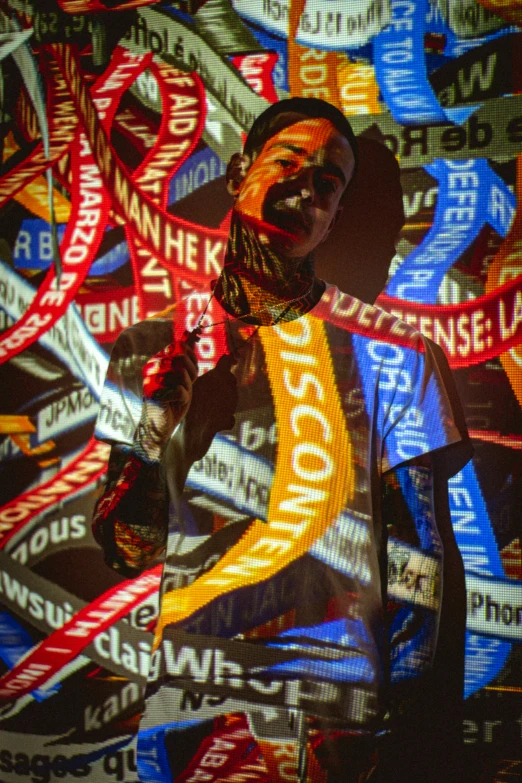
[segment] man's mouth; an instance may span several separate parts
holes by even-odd
[[[310,221],[305,212],[296,205],[292,204],[290,199],[277,202],[273,204],[267,212],[267,216],[274,225],[285,230],[290,230],[291,233],[296,230],[301,231],[308,231],[310,227]]]

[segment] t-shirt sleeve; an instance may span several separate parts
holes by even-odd
[[[461,405],[445,355],[440,347],[418,333],[413,339],[414,346],[406,350],[404,362],[394,376],[396,386],[390,399],[383,425],[381,468],[383,473],[403,463],[434,452],[440,453],[443,448],[445,471],[448,477],[459,471],[469,460],[473,451],[469,438]],[[388,374],[386,381],[391,382]]]
[[[108,369],[100,400],[100,406],[95,427],[95,438],[112,444],[131,445],[141,416],[142,400],[142,369],[147,361],[172,341],[172,322],[151,319],[135,325],[123,331],[113,346]]]

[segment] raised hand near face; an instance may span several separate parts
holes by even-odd
[[[192,399],[190,406],[181,426],[178,431],[183,440],[185,455],[190,463],[200,460],[207,452],[215,435],[219,432],[230,429],[234,426],[235,421],[234,416],[238,401],[237,382],[232,370],[237,360],[228,354],[221,357],[214,368],[197,379],[193,386]]]
[[[197,359],[193,346],[194,338],[186,334],[182,340],[175,341],[151,358],[143,367],[143,395],[141,416],[134,440],[133,451],[146,462],[159,462],[175,427],[185,418],[191,403],[193,385],[198,375]]]

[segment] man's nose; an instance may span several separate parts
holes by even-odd
[[[303,167],[296,176],[296,183],[295,181],[296,188],[303,201],[306,201],[312,203],[315,197],[314,176],[314,171],[312,167]]]

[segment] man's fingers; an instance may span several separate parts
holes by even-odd
[[[192,380],[189,373],[185,367],[181,366],[173,370],[170,367],[159,380],[159,385],[167,391],[174,391],[178,388],[182,388],[186,390],[187,393],[191,394],[192,384]]]
[[[198,376],[198,370],[197,365],[188,358],[189,357],[175,357],[172,359],[165,357],[154,372],[158,384],[167,384],[170,388],[178,382],[181,376],[186,377],[192,384]]]
[[[187,348],[187,352],[184,357],[184,365],[188,373],[192,383],[197,379],[198,375],[198,364],[196,355],[192,349]]]
[[[190,390],[188,390],[182,386],[178,386],[176,389],[172,390],[172,398],[167,401],[175,407],[184,408],[190,403],[191,395]]]
[[[238,363],[237,357],[232,354],[226,353],[221,356],[216,364],[216,368],[221,368],[225,369],[229,371]]]
[[[182,343],[190,347],[194,346],[195,343],[199,342],[202,330],[201,327],[197,327],[190,332],[189,333],[186,329],[183,335]]]
[[[158,385],[168,382],[168,386],[172,386],[175,381],[176,374],[181,372],[186,371],[191,382],[194,382],[198,375],[198,364],[197,357],[192,347],[186,343],[176,342],[168,345],[147,363],[144,370],[145,375],[150,378],[154,376],[155,384]]]
[[[171,372],[164,378],[154,395],[154,399],[159,402],[167,403],[186,404],[190,402],[192,394],[192,382],[185,368],[183,371],[177,372],[174,376]]]

